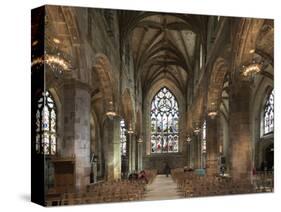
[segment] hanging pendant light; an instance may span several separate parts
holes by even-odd
[[[117,115],[115,111],[114,110],[113,103],[111,100],[108,104],[108,111],[106,113],[107,116],[111,119],[115,116]]]
[[[131,122],[129,125],[129,128],[127,132],[129,133],[127,134],[133,134],[134,132],[132,128]]]

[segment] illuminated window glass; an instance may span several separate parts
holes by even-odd
[[[179,112],[178,103],[175,97],[168,88],[164,87],[155,95],[152,101],[151,106],[151,153],[167,153],[178,152],[178,144],[179,136],[178,132]]]
[[[120,146],[121,154],[122,156],[126,156],[126,143],[127,141],[126,136],[126,132],[125,123],[123,119],[120,122]]]
[[[48,91],[44,92],[43,92],[37,103],[36,120],[36,129],[35,148],[37,153],[39,154],[54,155],[56,152],[56,110],[55,103],[52,97]]]
[[[201,147],[202,149],[202,153],[206,153],[206,120],[205,120],[202,127],[202,143]]]
[[[274,128],[274,90],[272,90],[272,91],[268,97],[265,104],[264,111],[263,120],[264,134],[267,134],[273,132]]]

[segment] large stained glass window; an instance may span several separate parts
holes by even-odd
[[[56,153],[56,108],[55,103],[52,97],[48,91],[44,92],[43,92],[37,103],[36,120],[36,141],[35,145],[36,152],[40,154],[53,155]]]
[[[175,97],[169,89],[164,86],[154,97],[151,104],[151,153],[169,153],[178,152],[178,144],[179,136],[178,132],[179,112],[178,103]]]
[[[120,122],[120,146],[121,154],[122,156],[126,156],[126,147],[127,149],[126,144],[127,140],[126,137],[126,132],[125,123],[123,119]]]
[[[269,95],[266,101],[264,109],[263,124],[264,135],[265,134],[267,134],[273,132],[274,128],[274,90],[272,90],[272,91]]]

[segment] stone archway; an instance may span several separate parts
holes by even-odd
[[[220,109],[220,105],[222,97],[222,94],[225,82],[225,78],[229,69],[225,58],[219,57],[214,63],[211,71],[209,76],[211,76],[208,83],[206,94],[207,94],[206,111],[208,113],[210,112],[218,114]],[[220,119],[216,116],[214,117],[206,116],[206,139],[207,137],[206,153],[207,157],[206,162],[207,174],[211,175],[218,174],[220,169],[219,164],[220,164],[218,159],[220,156],[220,149],[218,129],[222,123]],[[223,133],[227,133],[224,130]]]
[[[131,124],[133,129],[135,129],[135,109],[134,102],[131,95],[130,91],[127,87],[123,93],[121,98],[122,100],[122,111],[123,117],[128,126],[130,124]]]
[[[99,81],[99,85],[97,89],[101,94],[99,113],[101,126],[101,130],[102,150],[104,158],[104,163],[105,165],[104,170],[105,178],[108,180],[120,179],[121,175],[121,169],[120,136],[120,117],[116,116],[107,116],[107,112],[111,111],[112,112],[118,113],[118,109],[119,103],[117,96],[118,92],[116,84],[112,70],[111,64],[109,60],[106,55],[98,53],[95,57],[95,62],[93,70]]]
[[[105,108],[105,109],[109,109],[109,102],[112,102],[115,110],[116,110],[116,105],[114,101],[116,99],[113,91],[116,88],[114,78],[112,72],[112,68],[110,62],[107,57],[106,55],[98,53],[95,57],[94,71],[96,71],[99,80],[100,86],[100,88],[103,95],[103,102],[106,107]]]
[[[71,7],[55,6],[50,7],[46,6],[46,23],[47,27],[45,38],[45,46],[46,50],[59,55],[66,60],[72,64],[71,70],[67,74],[73,78],[79,80],[84,83],[88,83],[90,77],[90,73],[88,70],[88,64],[90,64],[90,57],[86,53],[86,46],[85,44],[86,40],[81,38],[81,30],[78,25],[76,16],[77,10]]]
[[[227,63],[225,59],[221,57],[219,57],[215,62],[213,66],[213,68],[210,75],[211,76],[208,84],[207,97],[207,110],[216,110],[218,109],[218,105],[220,101],[222,91],[224,83],[225,77],[229,69]]]

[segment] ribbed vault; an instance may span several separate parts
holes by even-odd
[[[149,12],[124,12],[120,14],[121,22],[121,33],[124,38],[128,38],[130,41],[132,49],[134,63],[134,67],[136,79],[141,81],[142,87],[145,94],[153,84],[162,79],[171,80],[181,91],[185,92],[188,79],[194,69],[196,57],[199,53],[199,47],[201,38],[203,35],[206,17],[202,16],[194,16],[178,14],[155,13]],[[122,19],[126,20],[127,26],[122,28]]]

